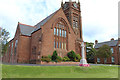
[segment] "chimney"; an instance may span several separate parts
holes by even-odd
[[[98,42],[98,40],[95,40],[95,44],[99,43]]]
[[[111,41],[115,40],[113,39],[115,38],[111,38]]]
[[[117,39],[120,41],[120,38]]]

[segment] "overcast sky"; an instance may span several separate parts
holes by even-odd
[[[120,0],[80,0],[81,5],[82,17],[83,36],[84,41],[91,42],[95,42],[93,41],[98,40],[98,42],[101,42],[108,41],[112,38],[118,39],[118,1],[120,1]],[[19,22],[30,25],[34,25],[36,24],[49,15],[60,8],[61,4],[61,0],[1,0],[0,3],[0,27],[2,27],[6,29],[6,30],[10,32],[10,39],[12,39],[14,37],[18,22]],[[64,2],[69,0],[63,0]],[[76,0],[77,1],[79,0]]]

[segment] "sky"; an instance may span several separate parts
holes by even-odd
[[[93,44],[95,40],[99,40],[97,41],[100,42],[109,41],[111,38],[118,39],[118,3],[120,0],[80,0],[81,6],[82,24],[83,34],[83,38],[85,42],[93,42]],[[61,0],[1,0],[0,3],[0,27],[4,28],[8,31],[10,32],[10,39],[12,39],[14,37],[16,30],[18,22],[19,22],[30,25],[34,26],[35,25],[42,20],[48,16],[52,13],[59,9],[61,6]],[[70,0],[63,0],[64,2]],[[76,2],[78,2],[78,0],[76,0]],[[75,1],[75,0],[73,0],[71,1]]]

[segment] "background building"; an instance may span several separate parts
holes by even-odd
[[[104,59],[103,58],[99,58],[95,57],[95,62],[102,64],[120,64],[120,39],[116,40],[115,41],[113,37],[110,41],[103,42],[99,43],[98,42],[96,39],[95,44],[95,49],[98,49],[102,46],[106,44],[107,45],[111,47],[112,56],[108,58]]]

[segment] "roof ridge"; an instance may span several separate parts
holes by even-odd
[[[103,43],[112,42],[110,41],[107,41],[98,43],[99,44]],[[117,40],[111,40],[114,41],[119,41]]]
[[[95,48],[98,48],[105,44],[109,46],[116,46],[118,42],[118,40],[111,40],[113,41],[108,41],[95,44]]]
[[[47,19],[49,17],[57,12],[58,10],[52,13],[48,16],[46,17],[35,25],[36,26],[40,23]]]
[[[35,30],[36,31],[42,27],[40,26],[42,26],[50,20],[60,9],[57,10],[45,18],[41,21],[35,25],[35,29],[31,32],[32,34]]]
[[[31,27],[35,28],[35,26],[33,26],[25,24],[18,22],[18,24],[19,24]]]

